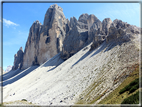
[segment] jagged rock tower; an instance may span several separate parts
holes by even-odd
[[[49,9],[47,11],[45,15],[44,22],[42,26],[39,22],[39,21],[34,22],[30,29],[29,35],[24,52],[24,55],[23,60],[21,65],[21,69],[24,69],[29,67],[32,65],[41,64],[55,55],[61,51],[62,51],[62,44],[65,37],[66,27],[67,20],[66,19],[63,13],[63,9],[57,5],[55,4],[56,5],[51,5]]]
[[[18,50],[17,54],[14,55],[14,67],[13,65],[12,70],[16,70],[16,69],[20,68],[21,64],[23,60],[23,55],[24,53],[22,47],[20,47],[19,52]]]

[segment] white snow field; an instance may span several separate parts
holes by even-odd
[[[6,74],[4,74],[3,79],[4,79],[3,84],[4,85],[3,90],[3,102],[13,102],[19,100],[25,99],[29,102],[39,105],[74,105],[80,100],[88,102],[95,98],[106,90],[106,96],[110,92],[114,90],[126,77],[119,78],[122,73],[128,74],[132,71],[130,71],[126,68],[134,64],[139,63],[139,52],[140,48],[138,44],[138,39],[134,39],[134,41],[127,42],[120,45],[115,43],[115,41],[110,43],[105,42],[100,46],[96,49],[90,52],[90,44],[68,59],[64,62],[60,57],[60,53],[55,56],[38,67],[37,66],[33,66],[24,70],[19,70],[11,71]],[[120,81],[115,81],[117,79]]]

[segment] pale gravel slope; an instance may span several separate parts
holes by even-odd
[[[90,91],[89,95],[88,100],[85,99],[86,102],[90,100],[94,97],[101,94],[102,93],[106,90],[109,92],[117,87],[123,80],[123,79],[114,84],[114,80],[120,76],[124,71],[128,74],[126,67],[127,67],[139,62],[139,53],[138,48],[140,48],[139,46],[135,47],[135,42],[132,42],[127,43],[120,45],[112,46],[113,42],[109,43],[108,45],[105,41],[102,45],[93,51],[89,52],[91,44],[87,46],[81,50],[73,56],[67,60],[63,62],[64,61],[60,58],[60,54],[58,54],[46,62],[36,69],[31,72],[27,75],[15,82],[11,84],[4,86],[3,91],[3,97],[4,102],[13,101],[24,99],[27,99],[29,103],[30,102],[35,103],[33,104],[48,105],[69,105],[73,104],[78,101],[77,100],[81,98],[85,98],[85,95]],[[97,81],[98,85],[92,92],[91,88],[93,83],[94,83]],[[137,40],[139,41],[139,39],[134,39],[135,41]]]

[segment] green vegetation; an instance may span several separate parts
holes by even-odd
[[[132,69],[134,68],[134,71],[130,73],[130,75],[120,84],[122,85],[119,85],[116,89],[103,99],[98,103],[101,104],[119,104],[123,103],[121,102],[126,103],[122,101],[125,99],[129,100],[126,98],[130,97],[131,100],[133,98],[129,96],[136,94],[135,93],[138,93],[139,89],[136,87],[138,87],[138,83],[137,85],[139,78],[138,80],[139,76],[139,65],[137,64],[135,65],[134,66],[133,64]],[[137,97],[136,95],[134,96]]]
[[[136,84],[136,85],[132,87],[129,91],[129,93],[131,93],[138,89],[139,88],[139,84]]]
[[[94,100],[95,99],[98,97],[98,96],[94,98],[92,102],[92,92],[95,93],[93,92],[97,86],[103,82],[104,81],[100,79],[103,77],[99,77],[101,78],[97,80],[99,81],[93,81],[95,82],[91,84],[81,95],[79,99],[75,104],[88,104],[92,103]]]
[[[4,105],[0,103],[0,107],[6,107]]]
[[[98,103],[100,104],[121,104],[125,98],[127,98],[131,96],[132,95],[133,95],[139,91],[139,64],[134,64],[136,65],[129,66],[127,70],[131,70],[131,72],[128,77],[113,91],[107,96]],[[102,79],[103,75],[98,81],[94,81],[94,83],[89,86],[82,94],[80,94],[79,98],[76,102],[75,104],[93,104],[98,100],[104,96],[107,92],[108,89],[107,89],[103,92],[101,93],[103,94],[98,94],[96,95],[96,91],[94,91],[96,87],[99,87],[97,86],[106,80],[104,80]],[[122,77],[123,76],[124,76],[128,75],[127,73],[123,73]],[[96,96],[92,96],[95,94]],[[116,80],[119,81],[119,80],[120,79]],[[120,77],[121,79],[121,76]]]
[[[125,98],[121,104],[139,104],[139,91],[136,92],[136,93],[132,95],[127,98]]]
[[[17,101],[3,102],[3,105],[2,106],[0,105],[0,107],[5,107],[5,106],[15,105],[15,104],[18,104],[18,105],[26,105],[26,106],[32,106],[32,107],[41,107],[34,104],[32,104],[32,102],[29,102],[26,99],[22,99],[22,100],[16,100]],[[4,106],[3,106],[4,105]]]
[[[21,101],[28,101],[26,99],[22,99]]]
[[[127,91],[129,91],[129,94],[132,93],[139,88],[139,78],[136,79],[129,84],[119,91],[119,94],[121,94]],[[125,98],[121,104],[139,104],[139,91],[136,92],[136,93],[132,95],[127,98]]]
[[[129,91],[129,93],[131,93],[138,89],[139,87],[139,78],[136,79],[129,84],[119,91],[119,94],[121,94],[127,91]]]

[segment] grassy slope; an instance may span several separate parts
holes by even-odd
[[[106,97],[101,101],[100,100],[99,104],[121,104],[122,101],[126,98],[136,93],[139,89],[138,89],[132,93],[130,95],[128,91],[127,91],[120,95],[119,92],[119,91],[134,80],[139,77],[139,66],[125,79],[121,85],[112,92]]]
[[[135,66],[134,64],[131,68],[131,69],[135,69],[123,82],[121,85],[112,92],[98,104],[121,104],[122,101],[126,98],[137,92],[139,90],[137,90],[134,92],[130,94],[127,93],[129,92],[122,93],[124,94],[119,95],[119,91],[134,80],[139,77],[139,66],[137,63]],[[90,86],[89,85],[90,91],[84,91],[86,92],[81,94],[83,94],[83,99],[79,98],[77,102],[76,101],[75,105],[78,104],[93,104],[98,100],[104,95],[105,95],[105,94],[107,90],[105,91],[100,95],[97,95],[99,96],[93,98],[93,99],[94,100],[90,99],[91,94],[90,94],[97,86],[99,84],[104,81],[98,81],[94,83]]]

